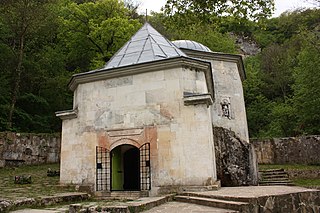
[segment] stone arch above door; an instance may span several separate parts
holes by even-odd
[[[127,144],[132,145],[138,148],[147,143],[149,143],[155,146],[156,148],[156,144],[157,136],[156,127],[152,126],[147,126],[149,127],[137,128],[117,129],[113,130],[101,131],[98,134],[98,144],[96,144],[100,147],[103,147],[111,151],[114,148],[118,146],[123,144]]]
[[[138,141],[128,138],[123,138],[119,139],[115,141],[110,144],[110,150],[112,150],[117,147],[121,145],[131,145],[139,149],[143,143],[144,142],[140,143]]]

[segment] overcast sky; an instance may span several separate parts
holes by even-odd
[[[276,8],[274,16],[278,16],[282,13],[287,10],[294,10],[303,7],[312,7],[313,5],[306,3],[305,4],[305,0],[275,0],[275,6]],[[159,12],[161,7],[165,5],[166,0],[136,0],[137,2],[141,2],[140,11],[145,14],[145,10],[148,9],[148,11],[154,11]]]

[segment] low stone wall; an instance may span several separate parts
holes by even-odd
[[[257,198],[255,204],[258,209],[259,210],[255,212],[271,213],[269,212],[293,213],[320,212],[320,205],[319,207],[320,200],[320,191],[308,191],[310,192],[292,193],[288,194],[278,195],[265,196]]]
[[[60,134],[38,134],[3,132],[0,135],[0,168],[10,166],[29,165],[47,163],[56,163],[60,161],[60,149],[61,143]]]
[[[263,140],[251,139],[251,144],[253,144],[256,152],[257,158],[259,164],[299,164],[320,165],[320,157],[319,153],[320,147],[320,135],[316,136],[309,136],[295,137],[276,139],[269,139]]]
[[[320,179],[320,170],[288,170],[286,171],[288,174],[290,179],[300,178],[303,179],[301,178],[312,179]]]

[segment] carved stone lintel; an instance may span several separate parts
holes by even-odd
[[[137,135],[141,135],[142,131],[143,133],[143,128],[139,129],[133,128],[135,129],[127,129],[108,131],[108,135],[111,137],[128,136]]]

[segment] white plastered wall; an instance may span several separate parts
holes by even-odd
[[[151,162],[152,170],[152,186],[179,185],[205,185],[210,180],[215,182],[216,176],[211,117],[211,109],[205,105],[185,106],[183,100],[183,92],[206,93],[208,92],[204,73],[186,68],[177,68],[162,71],[158,71],[92,82],[78,85],[74,97],[74,108],[78,109],[78,117],[70,120],[63,120],[61,164],[61,175],[60,179],[62,183],[85,184],[95,184],[95,148],[98,144],[98,132],[116,129],[139,128],[146,126],[155,126],[157,130],[157,160]]]
[[[231,130],[235,132],[238,137],[245,141],[249,142],[247,122],[243,90],[242,82],[239,74],[238,67],[236,62],[225,61],[221,60],[211,60],[214,85],[214,93],[215,99],[214,104],[212,108],[212,117],[213,125],[219,127],[223,127]],[[228,100],[230,104],[230,117],[224,117],[222,111],[222,107],[221,105],[224,100]]]

